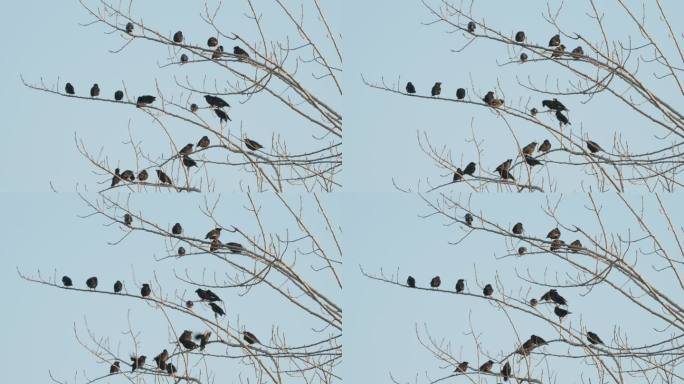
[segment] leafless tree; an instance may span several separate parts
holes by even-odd
[[[568,189],[557,185],[559,179],[576,181],[571,186],[586,191],[658,191],[680,190],[683,161],[684,116],[677,108],[684,89],[680,78],[684,69],[684,53],[680,46],[682,35],[672,23],[672,16],[659,1],[601,3],[591,0],[584,2],[549,2],[543,14],[525,11],[507,20],[513,25],[499,26],[486,23],[486,13],[498,11],[483,1],[421,0],[430,19],[423,24],[443,27],[455,41],[451,51],[460,57],[457,62],[496,61],[503,75],[487,73],[487,78],[470,78],[470,87],[463,86],[462,97],[449,94],[431,95],[429,84],[410,94],[406,81],[365,81],[368,86],[396,95],[441,105],[473,106],[497,117],[506,136],[497,133],[496,141],[510,141],[510,155],[493,158],[482,147],[493,139],[476,134],[476,126],[471,127],[472,135],[467,141],[476,154],[470,159],[459,158],[452,153],[468,152],[469,148],[456,148],[433,141],[427,133],[418,132],[419,147],[435,164],[442,176],[446,173],[450,180],[428,188],[440,188],[458,181],[458,187],[478,191],[555,191]],[[613,142],[591,147],[593,116],[580,116],[555,105],[541,105],[546,100],[560,99],[569,110],[580,104],[605,103],[604,113],[629,118],[638,129],[625,130],[620,127],[599,127],[613,132]],[[545,21],[550,26],[548,36],[533,36],[524,33],[524,26]],[[492,57],[472,57],[467,49],[477,44],[486,45]],[[478,164],[478,171],[471,176],[459,177],[470,160]],[[483,84],[493,84],[494,76],[515,76],[515,81],[503,82],[496,80],[496,88],[482,89]],[[568,8],[573,8],[574,14],[586,14],[586,20],[565,16]],[[493,168],[504,161],[510,158],[505,174]],[[544,140],[549,140],[550,150],[536,151]],[[537,145],[525,151],[531,132]],[[617,24],[627,26],[628,32],[610,30]],[[539,3],[521,4],[520,7],[536,7]],[[558,34],[558,42],[549,41]],[[450,73],[442,76],[448,82]],[[569,125],[561,120],[571,119]],[[476,8],[485,15],[476,14]]]

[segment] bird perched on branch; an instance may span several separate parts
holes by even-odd
[[[98,97],[100,93],[100,89],[97,83],[96,83],[91,87],[90,92],[90,96],[93,97]]]
[[[520,43],[524,42],[526,38],[525,33],[524,31],[518,31],[515,35],[515,41]]]
[[[96,289],[98,284],[98,280],[97,277],[94,276],[89,278],[86,281],[86,286],[91,289]]]
[[[188,155],[192,153],[193,149],[193,144],[191,143],[187,143],[179,152],[179,154],[184,155]]]
[[[172,182],[169,176],[165,174],[162,170],[156,170],[157,175],[160,182],[164,184],[172,184]]]
[[[473,218],[472,214],[468,213],[466,213],[464,217],[464,220],[468,226],[471,226],[473,222]]]
[[[65,92],[70,95],[74,95],[75,94],[75,90],[72,84],[68,82],[67,82],[65,86]]]
[[[240,253],[244,250],[243,246],[239,243],[233,242],[230,242],[226,243],[226,246],[230,252],[236,254]]]
[[[596,153],[603,150],[601,146],[595,142],[591,141],[592,140],[587,140],[586,144],[591,153]]]
[[[142,95],[137,98],[136,105],[137,107],[141,107],[146,106],[153,103],[156,99],[156,97],[151,95]]]
[[[180,246],[177,251],[177,255],[180,256],[184,256],[186,253],[186,251],[184,247]]]
[[[528,55],[524,52],[522,52],[519,57],[520,61],[524,63],[525,62],[528,60]]]
[[[557,291],[556,289],[551,289],[543,295],[540,299],[540,300],[545,301],[551,301],[559,305],[567,305],[567,303],[566,299],[561,296]]]
[[[436,82],[431,89],[431,96],[439,96],[441,93],[441,82]]]
[[[487,297],[493,296],[492,295],[494,291],[493,288],[491,284],[487,284],[484,288],[483,291],[483,295]]]
[[[215,109],[214,111],[217,116],[220,120],[220,122],[223,122],[232,121],[228,115],[227,113],[220,109]]]
[[[438,288],[441,284],[441,278],[438,276],[436,276],[432,278],[430,282],[430,287],[433,288]]]
[[[482,99],[484,103],[489,105],[495,97],[493,91],[488,91]]]
[[[558,306],[557,305],[554,309],[554,313],[558,316],[560,321],[562,321],[563,318],[569,314],[571,314],[572,313]]]
[[[465,287],[465,283],[464,279],[458,279],[455,287],[456,291],[456,293],[461,293],[463,292]]]
[[[558,121],[560,122],[561,126],[564,125],[571,125],[568,118],[559,111],[556,111],[555,115]]]
[[[122,291],[123,285],[121,281],[117,280],[114,285],[113,288],[113,289],[115,293],[119,293]]]
[[[530,354],[535,348],[545,345],[546,341],[542,338],[533,334],[528,340],[523,343],[523,345],[518,348],[514,353],[520,354],[525,356]]]
[[[73,286],[73,282],[72,282],[71,278],[65,275],[65,276],[62,277],[62,282],[65,287],[69,287]]]
[[[560,229],[556,227],[557,228],[552,229],[547,235],[546,238],[555,239],[559,239],[561,235],[561,233]]]
[[[530,306],[535,307],[539,304],[538,303],[537,299],[533,298],[531,300],[530,298],[529,304]]]
[[[132,371],[134,371],[139,368],[142,368],[144,365],[146,360],[146,356],[143,355],[138,357],[133,356],[129,357],[132,362]]]
[[[218,108],[230,107],[230,106],[226,101],[221,98],[217,96],[209,95],[205,95],[204,97],[206,101],[211,107]]]
[[[182,159],[183,165],[189,168],[194,166],[197,167],[197,164],[195,160],[186,155],[184,155]]]
[[[472,21],[470,21],[469,23],[468,21],[467,28],[468,32],[473,33],[476,29],[476,23]]]
[[[144,297],[148,297],[151,293],[151,288],[149,284],[145,283],[143,284],[142,285],[141,292],[141,296]]]
[[[250,138],[245,138],[244,141],[246,147],[252,151],[255,151],[263,148],[263,146],[261,144],[254,140],[248,139]]]
[[[466,90],[463,88],[458,88],[456,94],[458,100],[461,100],[465,98],[466,94]]]
[[[535,107],[531,108],[530,113],[532,116],[536,116],[538,113],[538,112],[537,108],[533,108]]]
[[[457,366],[457,367],[454,372],[458,372],[465,373],[468,367],[468,362],[466,361],[462,362]]]
[[[523,147],[521,152],[525,155],[533,155],[535,148],[536,150],[537,142],[532,142]]]
[[[463,171],[463,174],[472,176],[475,173],[476,169],[476,163],[474,162],[469,162]]]
[[[222,45],[221,45],[217,47],[212,54],[212,59],[216,60],[217,59],[221,58],[222,55],[224,51],[224,49]]]
[[[166,369],[166,370],[168,374],[173,376],[174,375],[177,373],[177,369],[172,363],[168,363]]]
[[[552,58],[557,58],[561,57],[564,53],[566,47],[562,44],[558,45],[553,51],[551,55]]]
[[[205,290],[198,288],[195,292],[201,300],[212,302],[218,301],[222,301],[217,295],[210,290],[209,289]]]
[[[198,334],[194,336],[196,340],[200,342],[200,349],[201,351],[205,349],[205,348],[208,343],[211,333],[210,331],[206,331],[206,332]]]
[[[483,364],[479,367],[479,371],[484,372],[491,372],[494,362],[491,360],[489,360]]]
[[[119,373],[120,371],[120,363],[119,361],[115,361],[110,367],[110,369],[109,373],[112,374]]]
[[[218,240],[220,239],[213,239],[210,244],[210,252],[214,252],[218,250],[220,248],[221,244],[222,243]]]
[[[165,348],[163,351],[154,358],[154,360],[156,363],[158,368],[162,370],[166,370],[166,363],[169,357],[169,353]]]
[[[125,28],[127,33],[132,33],[134,29],[134,25],[130,22],[128,22]]]
[[[211,240],[219,238],[221,233],[222,228],[220,227],[216,227],[208,232],[205,237],[205,239],[211,239]]]
[[[588,341],[592,344],[604,344],[600,337],[595,333],[590,331],[587,331],[587,336],[586,334]]]
[[[238,56],[249,57],[248,53],[240,47],[238,46],[234,46],[233,50],[233,54]]]
[[[406,85],[405,90],[406,88],[406,93],[410,94],[414,94],[416,93],[416,89],[414,85],[409,81]]]
[[[198,140],[197,147],[206,148],[210,145],[210,139],[207,137],[209,136],[203,136],[199,141]]]
[[[583,248],[582,244],[581,244],[580,240],[576,240],[572,242],[571,242],[569,246],[569,249],[574,253],[576,253]]]
[[[123,91],[119,90],[117,90],[114,95],[114,99],[117,101],[121,101],[122,100],[124,95]]]
[[[207,42],[207,45],[210,47],[214,47],[218,45],[218,41],[216,37],[210,37]]]
[[[192,341],[192,332],[188,330],[185,330],[181,335],[178,340],[185,349],[192,350],[198,347],[196,343]]]
[[[408,287],[415,288],[416,281],[414,277],[410,276],[408,276],[407,281],[407,283],[406,283]]]
[[[581,46],[578,46],[571,51],[571,54],[574,59],[578,59],[585,55]]]
[[[221,316],[225,315],[225,313],[222,308],[213,302],[210,302],[209,304],[212,310],[216,315]]]
[[[557,46],[559,46],[561,42],[560,36],[561,35],[557,34],[553,36],[552,37],[549,42],[548,46],[552,47]]]
[[[550,251],[555,251],[559,249],[566,244],[565,243],[563,240],[557,239],[555,239],[551,242],[550,247]]]
[[[513,226],[512,231],[515,234],[519,235],[523,233],[523,225],[520,221]]]
[[[149,176],[147,171],[143,169],[143,170],[139,172],[137,177],[139,181],[143,182],[147,180]]]
[[[180,62],[183,64],[187,63],[189,60],[188,56],[186,54],[182,54],[180,57]]]
[[[507,361],[501,370],[501,374],[503,378],[504,381],[508,381],[511,376],[512,371],[511,366],[508,361]]]
[[[119,177],[123,180],[129,182],[131,182],[135,180],[135,175],[133,171],[131,170],[126,170],[120,174]]]
[[[173,36],[173,40],[175,43],[179,43],[183,42],[184,38],[182,31],[177,31]]]
[[[192,113],[196,113],[197,112],[199,108],[197,104],[196,103],[192,103],[190,106],[190,109]]]
[[[462,180],[463,180],[463,171],[460,169],[462,168],[457,168],[452,177],[452,182],[458,182]]]
[[[546,108],[558,111],[569,111],[560,101],[555,98],[551,99],[553,100],[543,100],[542,102],[542,106],[546,107]]]
[[[549,140],[547,139],[545,139],[538,149],[538,151],[544,153],[548,152],[551,148],[551,144]]]
[[[131,225],[133,220],[132,216],[128,213],[126,213],[123,218],[124,223],[126,226],[130,226]]]
[[[525,155],[524,158],[525,158],[525,162],[531,167],[542,164],[541,161],[540,161],[533,157],[528,155]]]
[[[178,235],[182,234],[183,230],[181,224],[176,222],[172,228],[172,234],[177,235]]]
[[[244,341],[251,345],[256,343],[261,344],[257,337],[252,333],[248,331],[244,331],[243,333],[243,337]]]

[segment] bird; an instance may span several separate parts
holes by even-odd
[[[592,140],[587,140],[586,143],[587,147],[590,151],[592,153],[596,153],[603,150],[601,146],[595,142],[591,141]]]
[[[560,318],[558,319],[562,321],[563,320],[561,319],[569,314],[571,314],[572,313],[558,306],[557,305],[554,309],[554,313]]]
[[[238,46],[234,46],[233,50],[233,54],[239,56],[249,57],[248,53],[240,47]]]
[[[538,113],[538,112],[537,108],[533,108],[535,107],[531,108],[530,113],[532,116],[536,116]]]
[[[517,251],[518,255],[522,256],[523,255],[528,252],[526,247],[519,247]]]
[[[491,284],[488,284],[484,287],[483,291],[483,295],[488,297],[492,295],[494,290],[493,291],[493,286],[492,288]]]
[[[257,337],[252,333],[248,331],[243,331],[243,339],[248,343],[251,345],[252,344],[258,343],[261,344]]]
[[[130,358],[132,362],[132,371],[135,371],[135,369],[140,368],[144,366],[146,360],[146,356],[143,355],[138,357],[133,356]]]
[[[552,58],[558,58],[562,56],[564,52],[566,47],[562,44],[558,45],[553,51],[551,55]]]
[[[147,171],[145,170],[143,170],[138,173],[137,177],[139,181],[143,182],[147,180],[149,176]]]
[[[166,361],[167,361],[169,357],[169,353],[165,348],[161,353],[154,358],[158,368],[162,370],[166,370]]]
[[[471,21],[467,24],[467,28],[468,32],[473,33],[475,31],[476,27],[476,26],[475,22]]]
[[[211,240],[219,238],[221,233],[222,228],[220,227],[216,227],[208,232],[205,236],[205,239],[211,239]]]
[[[230,252],[235,254],[240,253],[244,250],[243,246],[239,243],[233,242],[230,242],[226,243],[226,246]]]
[[[558,293],[556,289],[551,289],[543,295],[540,299],[540,300],[545,301],[551,301],[559,305],[567,305],[567,302],[565,298],[564,298],[559,294]]]
[[[90,95],[91,97],[95,97],[99,96],[100,92],[100,89],[97,83],[96,83],[91,87],[90,91]]]
[[[210,139],[207,137],[209,136],[203,136],[199,141],[198,140],[197,147],[206,148],[210,145]]]
[[[115,361],[110,367],[109,373],[112,374],[119,373],[120,371],[120,363],[119,361]]]
[[[441,280],[439,276],[436,276],[432,278],[430,282],[430,287],[433,288],[438,288],[441,284]]]
[[[177,369],[172,363],[168,363],[166,367],[166,370],[169,375],[175,375],[177,371]]]
[[[431,90],[431,96],[439,96],[441,92],[441,82],[436,82],[433,86]]]
[[[118,293],[122,291],[123,285],[121,281],[119,280],[117,280],[114,284],[113,288],[115,293]]]
[[[573,253],[577,253],[580,249],[581,250],[583,246],[582,245],[580,241],[581,240],[576,240],[572,242],[571,242],[569,246],[569,248]]]
[[[457,293],[462,293],[465,287],[465,283],[464,279],[458,279],[455,288]]]
[[[113,187],[121,181],[120,172],[119,168],[116,168],[114,172],[114,174],[112,178],[111,185],[109,186]]]
[[[542,106],[546,107],[549,109],[560,111],[569,111],[562,103],[555,98],[551,99],[553,100],[543,100],[542,102]]]
[[[406,88],[406,93],[411,94],[415,94],[416,92],[415,86],[409,81],[406,85],[405,90]]]
[[[145,106],[153,103],[156,99],[156,97],[151,95],[143,95],[138,97],[136,102],[136,106],[139,107]]]
[[[114,99],[117,101],[121,101],[122,100],[124,95],[123,91],[119,90],[117,90],[114,95]]]
[[[532,141],[534,142],[532,142],[528,144],[523,147],[521,152],[525,155],[532,155],[536,149],[537,143],[537,142]]]
[[[131,182],[135,180],[135,175],[132,170],[126,170],[119,175],[122,180],[126,181]]]
[[[230,107],[230,106],[226,101],[221,98],[217,96],[209,95],[205,95],[204,97],[207,103],[212,107],[219,108]]]
[[[194,336],[195,340],[201,341],[200,342],[200,350],[202,351],[208,343],[211,333],[210,331],[206,331],[205,333],[201,333],[197,334]]]
[[[559,46],[560,44],[560,36],[561,35],[557,34],[553,36],[552,37],[549,42],[548,46],[552,47],[555,46]]]
[[[185,304],[187,309],[192,309],[194,305],[194,302],[190,300],[187,300]]]
[[[218,45],[218,41],[216,37],[210,37],[207,41],[207,45],[210,47],[214,47]]]
[[[555,251],[559,249],[564,245],[565,245],[564,241],[563,241],[559,239],[555,239],[551,242],[550,247],[550,251]]]
[[[457,366],[457,367],[454,372],[460,372],[462,373],[466,372],[466,371],[468,367],[468,362],[466,361],[462,362]]]
[[[531,334],[530,341],[532,341],[533,342],[535,346],[541,346],[547,344],[547,342],[542,338],[538,336],[533,334],[532,336]]]
[[[97,277],[94,276],[89,278],[86,281],[86,286],[91,289],[95,290],[98,284],[98,280]]]
[[[525,158],[525,162],[531,167],[535,166],[536,165],[540,165],[542,164],[541,161],[540,161],[533,157],[528,155],[525,155],[524,158]]]
[[[145,283],[143,284],[142,285],[141,292],[141,296],[144,297],[148,297],[151,293],[151,289],[149,284]]]
[[[530,306],[535,307],[538,303],[537,299],[533,298],[529,301]]]
[[[193,144],[191,143],[187,143],[179,152],[179,154],[186,155],[191,154],[193,150]]]
[[[406,283],[408,287],[415,288],[416,281],[414,277],[410,276],[408,276],[407,281],[407,283]]]
[[[492,91],[488,91],[482,99],[485,104],[490,104],[491,102],[494,98],[494,92]]]
[[[186,54],[182,54],[180,57],[180,62],[184,64],[188,62],[189,59],[187,55]]]
[[[175,43],[179,43],[183,42],[184,38],[182,31],[177,31],[173,36],[173,40]]]
[[[463,171],[463,174],[472,176],[475,173],[476,169],[476,163],[474,162],[469,162]]]
[[[479,367],[479,371],[484,372],[491,372],[494,362],[491,360],[489,360],[483,364]]]
[[[217,239],[215,239],[211,241],[210,246],[210,252],[214,252],[218,250],[220,248],[221,244],[221,242]]]
[[[130,226],[131,225],[133,220],[132,216],[128,213],[126,213],[123,218],[124,218],[124,224],[128,226]]]
[[[466,94],[466,90],[463,88],[458,88],[456,92],[457,99],[460,100],[464,99]]]
[[[585,55],[581,46],[578,46],[571,51],[572,56],[574,59],[578,59]]]
[[[197,104],[196,103],[192,103],[190,107],[190,109],[192,113],[196,113],[197,112],[199,108]]]
[[[245,137],[244,142],[248,149],[255,151],[263,148],[263,146],[259,143],[255,141]]]
[[[205,290],[198,288],[195,292],[201,300],[205,300],[210,302],[221,301],[222,301],[215,293],[210,290],[209,289]]]
[[[559,239],[561,235],[561,231],[557,227],[553,229],[547,234],[546,238],[555,239]]]
[[[134,29],[134,25],[130,22],[129,21],[126,25],[126,32],[130,34],[131,33],[132,33]]]
[[[496,98],[492,100],[491,101],[489,104],[491,107],[496,108],[502,107],[505,103],[503,99],[497,98]]]
[[[217,315],[221,316],[225,315],[225,312],[223,310],[223,309],[213,302],[210,302],[209,304],[213,312]]]
[[[551,149],[551,144],[549,140],[547,139],[546,138],[540,146],[538,150],[540,152],[546,153],[547,152]]]
[[[231,121],[232,121],[228,115],[227,113],[220,109],[215,109],[214,111],[217,116],[220,120],[220,122],[226,121],[226,122],[230,120]]]
[[[528,55],[524,52],[520,54],[520,58],[519,56],[521,62],[526,62],[528,59]]]
[[[564,125],[571,125],[568,118],[559,111],[556,111],[555,115],[558,121],[560,122],[561,126]]]
[[[197,162],[188,156],[186,154],[182,159],[183,165],[189,168],[194,166],[197,167]]]
[[[219,59],[222,55],[224,51],[224,49],[222,45],[216,48],[212,54],[212,59]]]
[[[68,82],[67,82],[65,86],[65,92],[68,94],[73,95],[75,94],[75,90],[72,84]]]
[[[156,170],[157,175],[160,182],[164,184],[172,184],[172,182],[169,176],[165,174],[162,170]]]
[[[523,343],[518,349],[514,352],[523,355],[529,355],[535,348],[546,344],[546,341],[540,337],[533,334],[528,340]]]
[[[515,35],[515,41],[520,43],[525,41],[526,38],[525,33],[524,31],[518,31]]]
[[[69,287],[73,286],[73,282],[72,282],[71,278],[65,275],[62,278],[62,282],[65,287]]]
[[[183,230],[181,224],[176,222],[172,228],[172,234],[177,235],[178,235],[182,234]]]
[[[196,343],[192,341],[192,332],[188,330],[185,330],[181,335],[178,340],[181,344],[184,347],[189,350],[192,350],[198,347]]]
[[[600,337],[595,333],[590,331],[587,331],[587,336],[586,334],[588,341],[592,344],[604,344]]]
[[[512,231],[515,234],[519,235],[523,233],[523,225],[520,221],[513,226]]]
[[[185,248],[181,246],[181,247],[178,248],[177,252],[178,256],[183,256],[187,253],[186,252]]]
[[[471,226],[473,222],[473,218],[472,214],[468,213],[467,212],[464,218],[465,221],[468,226]]]
[[[503,378],[504,381],[508,381],[511,375],[511,371],[512,371],[510,363],[507,361],[501,370],[501,374]]]
[[[452,177],[452,182],[457,182],[463,180],[463,170],[462,172],[461,168],[457,168]]]

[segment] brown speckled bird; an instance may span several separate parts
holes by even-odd
[[[604,344],[604,343],[601,339],[596,333],[589,331],[587,333],[587,337],[588,341],[592,344]]]
[[[431,89],[431,96],[439,96],[441,93],[441,82],[436,82]]]
[[[432,278],[430,282],[430,287],[433,288],[438,288],[441,284],[441,278],[438,276],[436,276]]]
[[[205,239],[209,239],[213,240],[214,239],[218,239],[220,236],[222,228],[218,227],[216,227],[208,232],[205,236]]]
[[[172,181],[168,175],[163,172],[163,171],[158,169],[156,171],[159,181],[164,184],[172,184]]]
[[[561,57],[564,53],[566,47],[562,44],[561,44],[555,48],[552,53],[551,57],[553,58],[557,58]]]
[[[120,363],[119,361],[115,361],[110,367],[110,369],[109,373],[112,374],[119,373],[120,371]]]
[[[98,284],[98,280],[97,277],[94,276],[89,278],[86,281],[86,286],[91,289],[96,289]]]
[[[196,343],[192,341],[192,332],[189,330],[185,330],[181,335],[178,340],[185,349],[192,350],[198,347]]]
[[[491,360],[489,360],[483,364],[479,367],[479,371],[484,372],[491,372],[494,362]]]
[[[536,149],[537,143],[538,142],[532,142],[523,147],[521,152],[525,155],[532,155]]]
[[[184,39],[184,37],[182,31],[178,31],[174,33],[173,37],[173,41],[176,43],[182,43]]]
[[[487,297],[493,296],[492,295],[494,291],[493,288],[491,284],[487,284],[484,288],[483,291],[483,295]]]
[[[519,235],[523,233],[523,225],[520,221],[513,226],[512,231],[515,234]]]
[[[143,170],[139,172],[137,177],[139,181],[144,182],[148,179],[149,176],[147,171],[145,170]]]
[[[558,34],[557,34],[553,36],[552,37],[549,42],[548,46],[552,47],[557,46],[559,46],[561,41],[560,39],[560,35]]]
[[[557,228],[552,229],[547,235],[546,238],[555,239],[559,239],[561,235],[561,233],[560,229],[556,227]]]
[[[545,139],[538,149],[538,152],[546,153],[547,152],[551,149],[551,144],[549,140],[547,139]]]
[[[248,149],[255,151],[263,148],[263,146],[259,143],[254,140],[248,139],[250,138],[246,138],[245,137],[244,142]]]
[[[601,146],[595,142],[591,141],[592,140],[587,140],[586,144],[591,153],[596,153],[603,150]]]
[[[576,253],[583,248],[582,244],[581,244],[580,240],[574,240],[574,241],[570,243],[569,248],[573,253]]]
[[[572,50],[571,54],[574,59],[578,59],[585,55],[581,46],[578,46]]]
[[[198,140],[197,147],[206,148],[210,145],[210,139],[207,137],[209,136],[203,136],[199,141]]]
[[[218,45],[218,41],[216,37],[210,37],[207,42],[207,45],[210,47],[214,47]]]
[[[465,373],[468,367],[468,362],[466,361],[462,362],[457,366],[457,367],[454,372],[458,372]]]
[[[252,333],[248,331],[244,331],[243,334],[243,339],[248,343],[251,345],[256,343],[261,344],[258,338]]]
[[[563,240],[557,239],[555,239],[551,242],[550,247],[550,251],[555,251],[559,249],[566,244],[565,243]]]
[[[515,35],[515,41],[520,43],[524,42],[526,38],[525,33],[524,31],[518,31]]]
[[[178,235],[182,234],[183,230],[181,224],[176,222],[172,228],[172,234],[177,235]]]
[[[517,251],[518,255],[522,256],[523,255],[528,252],[526,247],[519,247]]]
[[[192,153],[193,151],[193,144],[191,143],[187,143],[179,152],[179,154],[184,155],[188,155]]]
[[[464,220],[468,226],[471,226],[473,222],[473,218],[472,214],[468,213],[466,213],[464,217]]]
[[[196,341],[197,339],[200,343],[200,351],[204,350],[209,341],[209,337],[210,338],[212,333],[210,331],[206,331],[206,332],[194,335]]]

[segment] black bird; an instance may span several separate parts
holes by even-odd
[[[193,144],[191,143],[187,144],[179,151],[179,154],[186,155],[188,155],[192,153],[193,149]]]
[[[476,163],[472,162],[469,162],[463,171],[463,174],[472,176],[475,172],[476,170]]]
[[[568,315],[569,314],[571,314],[571,312],[557,306],[554,309],[554,313],[560,318],[558,319],[562,321],[562,318]]]
[[[115,283],[113,288],[115,293],[118,293],[122,291],[123,285],[121,281],[117,280]]]
[[[185,166],[189,168],[194,166],[197,167],[197,165],[196,161],[189,157],[190,156],[184,155],[182,161],[184,165]]]
[[[568,118],[559,111],[556,111],[555,115],[561,125],[571,125]]]
[[[116,101],[120,101],[122,100],[124,95],[123,91],[119,90],[117,90],[114,95],[114,97]]]
[[[186,252],[185,248],[181,246],[181,247],[178,248],[177,252],[178,256],[183,256],[187,253]]]
[[[192,113],[196,113],[197,112],[199,108],[197,104],[196,103],[192,103],[190,107],[190,109]]]
[[[216,227],[208,232],[205,237],[205,239],[211,239],[211,240],[219,238],[222,228],[218,227]]]
[[[255,151],[263,148],[263,146],[259,143],[255,141],[245,137],[244,142],[248,149]]]
[[[569,246],[569,248],[573,253],[577,253],[578,251],[582,249],[582,245],[580,241],[581,240],[576,240],[572,242],[571,242]]]
[[[522,256],[523,255],[528,252],[526,247],[519,247],[517,251],[518,255]]]
[[[488,284],[484,287],[483,292],[484,296],[486,296],[488,297],[492,295],[494,290],[493,291],[493,286],[492,288],[491,284]]]
[[[558,293],[556,289],[551,289],[543,295],[540,299],[540,300],[545,301],[551,301],[559,305],[567,305],[567,301],[559,294]]]
[[[218,46],[212,54],[212,59],[216,60],[217,59],[221,58],[222,55],[224,51],[224,49],[222,45],[220,46]]]
[[[165,174],[162,170],[156,170],[157,175],[160,182],[164,184],[172,184],[172,182],[169,176]]]
[[[169,357],[169,353],[165,348],[161,353],[154,358],[154,360],[156,363],[158,368],[162,370],[166,370],[166,363]]]
[[[518,31],[515,35],[515,41],[520,43],[525,41],[526,36],[524,31]]]
[[[187,55],[186,54],[182,54],[180,58],[180,62],[184,64],[187,63],[189,59]]]
[[[600,337],[597,334],[590,331],[588,331],[586,336],[587,336],[588,341],[592,344],[604,344]]]
[[[226,121],[226,122],[230,120],[231,121],[232,121],[229,117],[227,113],[220,109],[214,109],[215,113],[220,120],[220,122]]]
[[[140,368],[142,368],[144,365],[146,360],[146,356],[143,355],[138,357],[133,356],[130,358],[132,362],[132,371],[135,371],[135,369]]]
[[[183,230],[181,224],[176,222],[172,228],[172,234],[177,235],[178,235],[182,234]]]
[[[166,367],[166,370],[169,375],[174,375],[177,373],[177,369],[172,363],[168,363]]]
[[[126,32],[130,34],[131,33],[132,33],[134,29],[134,25],[130,22],[129,21],[126,25]]]
[[[243,339],[248,343],[251,345],[252,344],[258,343],[261,344],[257,337],[252,333],[248,331],[244,331],[243,334]]]
[[[175,43],[179,43],[183,42],[184,38],[182,31],[177,31],[173,36],[173,40]]]
[[[148,297],[151,293],[151,289],[149,285],[150,284],[145,283],[142,285],[141,292],[141,296],[144,297]]]
[[[534,108],[531,108],[530,112],[532,116],[536,116],[538,114],[538,110],[537,109],[533,107]]]
[[[560,36],[559,34],[555,34],[550,40],[548,45],[551,47],[554,46],[559,46],[560,44]]]
[[[457,366],[457,367],[454,372],[460,372],[462,373],[466,372],[466,371],[468,367],[468,362],[466,361],[462,362]]]
[[[143,182],[147,180],[149,176],[147,171],[145,170],[143,170],[138,173],[137,177],[139,181]]]
[[[543,143],[540,146],[538,150],[540,152],[546,153],[547,152],[551,149],[551,144],[549,140],[547,139],[545,139]]]
[[[536,165],[540,165],[542,164],[541,161],[540,161],[533,157],[528,155],[525,155],[525,162],[531,167],[535,166]]]
[[[531,298],[529,302],[530,306],[535,307],[538,305],[538,300],[534,298]]]
[[[470,213],[466,213],[465,217],[464,218],[465,221],[468,226],[471,226],[473,221],[473,217]]]
[[[225,313],[222,308],[213,302],[210,302],[209,304],[213,312],[217,315],[221,316],[225,315]]]
[[[511,366],[508,361],[507,361],[501,370],[501,374],[503,378],[504,381],[508,381],[511,375],[511,370],[512,372]]]
[[[112,178],[111,185],[109,186],[113,187],[121,181],[120,172],[119,168],[116,168],[114,172],[114,176]]]
[[[206,148],[210,145],[210,139],[207,137],[209,136],[203,136],[199,141],[198,140],[197,147]]]
[[[97,285],[98,285],[98,281],[97,277],[94,276],[87,279],[86,282],[87,287],[91,289],[96,289]]]
[[[218,41],[216,37],[210,37],[207,42],[207,45],[210,47],[214,47],[218,45]]]
[[[226,246],[230,252],[235,254],[240,253],[244,250],[243,246],[239,243],[233,242],[230,242],[226,243]]]
[[[110,367],[110,369],[109,373],[112,374],[119,373],[120,371],[120,363],[119,361],[115,361]]]
[[[126,213],[123,218],[124,218],[124,221],[125,225],[129,226],[131,225],[133,220],[132,216],[128,213]]]
[[[519,235],[523,233],[523,225],[520,221],[513,226],[512,231],[515,234]]]
[[[415,288],[416,281],[414,277],[410,276],[408,276],[407,281],[407,286],[413,288]]]
[[[488,360],[488,361],[481,365],[479,369],[479,371],[484,372],[491,372],[494,362],[492,360]]]
[[[230,106],[226,101],[221,98],[217,96],[209,95],[205,95],[204,97],[206,101],[209,105],[213,107],[218,108],[230,107]]]
[[[458,88],[456,92],[457,99],[459,99],[460,100],[465,98],[466,94],[466,90],[463,88]]]
[[[120,174],[120,178],[125,181],[131,182],[135,180],[135,175],[132,170],[126,170]]]
[[[603,150],[601,146],[595,142],[591,141],[592,140],[587,140],[586,144],[591,153],[596,153]]]
[[[194,302],[190,300],[188,300],[187,302],[186,300],[185,306],[186,304],[186,308],[191,309],[193,308],[194,304]]]
[[[528,59],[528,55],[524,52],[520,54],[520,61],[522,62],[526,62]]]
[[[207,344],[212,333],[209,330],[204,333],[197,334],[194,336],[195,340],[201,341],[200,342],[200,350],[204,350]]]
[[[546,107],[553,110],[560,111],[569,111],[562,103],[555,98],[551,100],[543,100],[542,102],[542,106]]]
[[[472,33],[476,30],[476,26],[475,22],[471,21],[467,24],[467,28],[468,32]]]
[[[558,58],[562,56],[564,52],[566,47],[562,44],[561,44],[554,49],[551,55],[552,58]]]
[[[572,56],[574,59],[578,59],[585,55],[581,46],[578,46],[571,51]]]
[[[462,172],[461,168],[457,168],[457,169],[454,173],[452,178],[452,182],[457,182],[463,180],[463,170]]]
[[[555,239],[559,239],[561,235],[559,228],[555,227],[557,228],[552,229],[547,235],[546,238]]]
[[[69,287],[73,286],[73,282],[72,282],[71,278],[65,275],[65,276],[62,277],[62,282],[65,287]]]
[[[430,287],[433,288],[438,288],[441,284],[441,280],[439,276],[436,276],[432,278],[430,282]]]
[[[535,149],[536,149],[537,143],[538,142],[532,142],[522,148],[522,153],[525,155],[532,155]]]
[[[222,301],[217,295],[210,290],[209,289],[205,290],[199,288],[195,291],[199,298],[203,300],[210,301],[208,302]]]
[[[465,284],[464,279],[458,279],[458,280],[455,287],[457,293],[459,293],[463,292]]]
[[[406,85],[406,92],[410,94],[415,94],[416,92],[415,86],[409,81]]]
[[[538,336],[533,334],[532,336],[531,334],[530,341],[531,341],[536,345],[534,346],[539,346],[546,345],[547,343],[544,339]]]
[[[90,91],[90,95],[91,97],[95,97],[99,96],[100,92],[100,89],[97,83],[96,83],[91,87]]]
[[[484,103],[489,105],[494,99],[494,92],[492,91],[488,91],[486,95],[482,99]]]
[[[559,249],[564,245],[565,245],[564,241],[563,241],[559,239],[555,239],[551,242],[550,247],[550,251],[555,251]]]
[[[431,90],[431,96],[439,96],[441,92],[441,82],[436,82],[433,86]]]
[[[139,107],[145,106],[153,103],[156,99],[156,97],[151,95],[143,95],[138,97],[136,102],[136,106]]]
[[[192,350],[198,347],[196,343],[192,341],[192,332],[188,330],[185,330],[181,335],[178,340],[183,346],[184,347],[189,350]]]
[[[239,56],[249,57],[248,53],[240,47],[239,46],[235,46],[233,49],[233,54]]]
[[[67,82],[65,86],[65,90],[67,94],[74,95],[75,93],[75,92],[74,88],[72,84]]]

